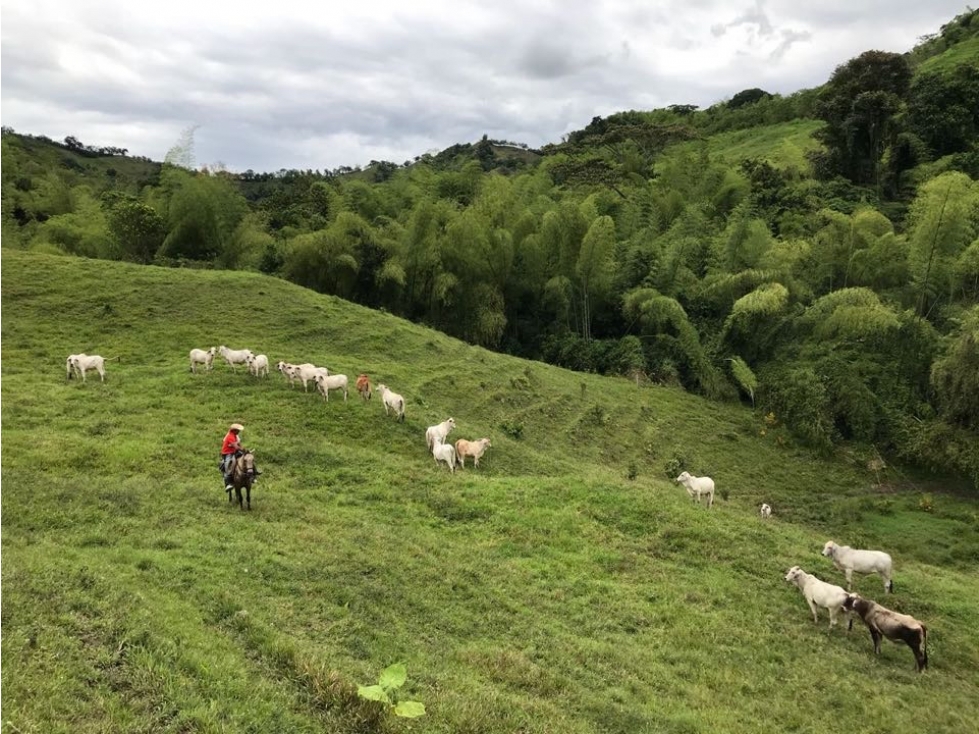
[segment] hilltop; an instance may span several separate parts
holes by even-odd
[[[276,731],[575,732],[808,731],[845,730],[875,727],[891,732],[964,731],[979,714],[976,695],[979,532],[974,503],[852,452],[823,459],[796,443],[781,426],[746,408],[624,378],[588,375],[492,352],[394,317],[256,273],[171,269],[4,250],[3,255],[3,633],[4,722],[11,731]],[[830,580],[842,581],[818,551],[827,538],[887,549],[896,557],[896,594],[886,602],[927,622],[932,669],[918,677],[908,650],[888,644],[875,662],[868,634],[814,627],[801,596],[781,578],[796,563]],[[302,394],[275,375],[262,381],[217,365],[212,375],[190,375],[187,350],[221,343],[260,350],[275,359],[308,360],[353,375],[362,370],[406,395],[407,423],[386,419],[380,404]],[[264,471],[249,514],[227,505],[215,465],[220,438],[230,421],[240,421]],[[424,703],[429,713],[409,725],[379,716],[353,693],[397,660],[407,663],[406,696]],[[451,438],[490,436],[494,442],[478,469],[450,474],[424,451],[424,427],[452,415],[460,426]],[[77,351],[122,357],[109,365],[107,382],[65,382],[64,357]],[[681,467],[716,477],[720,495],[712,511],[693,505],[671,479]],[[859,579],[859,591],[879,599],[879,578]],[[763,499],[776,508],[771,523],[756,517]]]

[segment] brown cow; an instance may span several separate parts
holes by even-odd
[[[883,636],[895,642],[905,642],[911,649],[915,656],[918,672],[923,671],[928,666],[927,645],[927,630],[925,625],[909,615],[902,614],[886,608],[871,600],[864,599],[856,594],[850,594],[844,602],[843,609],[847,611],[856,611],[867,626],[873,639],[875,655],[880,653],[880,641]],[[852,616],[848,627],[852,629]]]
[[[464,467],[465,456],[473,456],[475,467],[479,467],[479,460],[487,448],[492,446],[491,442],[489,438],[483,438],[476,441],[468,441],[460,438],[455,444],[457,459],[460,465]]]
[[[367,374],[360,374],[356,381],[356,387],[361,397],[365,400],[370,400],[372,397],[371,385]]]

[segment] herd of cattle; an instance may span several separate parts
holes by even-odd
[[[803,594],[813,615],[814,622],[818,623],[817,607],[828,609],[830,629],[836,624],[838,614],[842,609],[849,619],[848,630],[852,629],[852,613],[856,612],[868,627],[873,641],[875,654],[879,654],[881,638],[886,637],[896,642],[905,642],[913,651],[919,673],[927,667],[927,629],[921,622],[910,616],[889,609],[875,602],[851,593],[854,572],[866,574],[879,573],[883,580],[886,593],[893,593],[892,560],[889,554],[874,550],[859,550],[827,541],[821,554],[832,559],[836,568],[844,572],[848,586],[847,590],[824,581],[796,566],[788,570],[784,581],[794,583]],[[684,471],[674,480],[685,486],[690,497],[699,504],[702,496],[706,498],[707,508],[712,507],[715,485],[711,477],[696,477]],[[764,502],[760,507],[760,517],[765,520],[772,517],[772,507]]]
[[[854,612],[860,616],[871,633],[875,654],[879,654],[881,638],[906,643],[914,653],[918,673],[927,668],[927,627],[912,616],[896,612],[852,592],[853,573],[878,574],[883,578],[885,592],[893,593],[892,560],[889,554],[874,550],[860,550],[827,541],[821,555],[832,559],[834,566],[845,573],[847,589],[825,582],[796,565],[787,571],[785,581],[795,584],[804,596],[817,624],[819,607],[828,609],[830,629],[836,625],[840,611],[848,616],[848,631],[852,629]],[[464,467],[465,457],[472,457],[475,466],[479,467],[479,460],[492,444],[488,437],[473,441],[461,439],[452,444],[445,440],[456,424],[452,417],[426,429],[426,444],[437,465],[443,461],[453,473],[457,465]],[[268,356],[247,349],[232,350],[223,345],[205,350],[193,348],[189,354],[191,372],[196,373],[198,364],[211,371],[215,355],[221,355],[234,372],[238,365],[244,365],[254,376],[269,376]],[[276,367],[292,386],[301,381],[305,392],[311,380],[328,402],[330,390],[342,390],[345,402],[348,395],[348,376],[341,374],[330,374],[329,369],[308,363],[294,364],[279,361]],[[107,359],[98,355],[75,354],[67,356],[67,380],[77,375],[84,383],[87,370],[96,370],[104,382],[106,362],[121,359],[117,357]],[[684,485],[691,498],[699,504],[701,497],[705,497],[708,510],[712,507],[715,485],[711,477],[696,477],[684,471],[674,481]],[[376,389],[381,396],[386,416],[392,411],[402,423],[405,415],[405,399],[379,383]],[[373,392],[368,375],[360,374],[355,383],[357,391],[364,400],[371,400]],[[772,507],[766,503],[759,508],[762,520],[772,517]]]

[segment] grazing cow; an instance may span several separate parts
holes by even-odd
[[[766,503],[763,503],[760,508],[760,515],[762,519],[767,519],[771,517],[772,513],[772,509],[770,505]]]
[[[372,397],[372,393],[370,381],[368,375],[364,374],[360,374],[356,381],[356,388],[363,400],[370,400]]]
[[[68,379],[71,378],[72,373],[79,374],[84,382],[86,382],[86,371],[92,369],[96,370],[100,375],[101,381],[104,382],[105,378],[105,362],[109,361],[120,360],[122,356],[118,356],[111,358],[107,358],[97,355],[92,355],[78,354],[69,356],[67,361]]]
[[[385,408],[385,414],[389,415],[389,408],[393,410],[398,417],[399,421],[404,422],[405,416],[405,402],[403,396],[389,390],[385,384],[378,384],[377,388]]]
[[[437,425],[427,427],[426,433],[426,443],[429,450],[431,450],[436,442],[444,442],[447,436],[455,426],[454,418],[450,417]]]
[[[789,569],[783,580],[795,584],[803,594],[813,615],[814,623],[818,623],[817,607],[822,607],[827,609],[829,613],[829,628],[835,626],[838,612],[843,608],[848,595],[846,591],[838,586],[830,584],[819,579],[815,576],[807,573],[797,565]]]
[[[492,446],[491,442],[489,438],[483,438],[476,441],[469,441],[462,439],[456,440],[455,445],[456,453],[459,464],[464,468],[464,461],[466,456],[473,456],[475,467],[478,467],[480,458],[488,447]]]
[[[319,373],[315,378],[316,384],[319,391],[328,402],[329,398],[329,390],[342,390],[345,403],[347,401],[348,391],[348,379],[346,375],[341,374],[337,374],[325,376]]]
[[[684,471],[677,477],[675,481],[684,484],[690,497],[699,504],[702,495],[706,495],[708,510],[712,507],[715,487],[714,482],[710,477],[695,477]]]
[[[218,352],[232,368],[233,372],[236,372],[236,364],[246,364],[249,356],[253,354],[250,349],[232,350],[223,345],[218,348]]]
[[[305,363],[291,366],[290,375],[291,379],[297,379],[301,381],[304,388],[304,392],[308,391],[307,386],[309,381],[316,382],[317,376],[321,375],[325,377],[330,375],[328,369],[324,367],[318,367],[310,363]]]
[[[832,541],[827,541],[821,555],[832,558],[835,567],[845,572],[848,585],[848,590],[852,590],[852,576],[854,571],[864,574],[879,573],[883,579],[885,591],[893,594],[892,569],[892,560],[890,555],[882,551],[870,550],[859,550],[846,546],[840,546]]]
[[[263,376],[267,377],[269,373],[269,361],[267,355],[260,354],[258,355],[250,355],[246,360],[247,365],[250,372],[257,377]]]
[[[922,672],[928,666],[927,645],[927,628],[921,622],[910,616],[890,610],[871,600],[864,599],[856,594],[849,594],[844,603],[844,610],[855,611],[868,627],[873,641],[875,654],[879,655],[881,638],[886,637],[895,642],[905,642],[911,649],[915,657],[918,672]],[[852,616],[849,627],[852,628]]]
[[[196,374],[196,364],[204,364],[207,371],[211,371],[213,367],[213,359],[217,350],[215,346],[207,350],[195,349],[190,350],[189,356],[190,362],[190,368],[192,372]]]
[[[450,469],[450,473],[454,473],[455,466],[457,462],[457,458],[455,449],[452,444],[443,443],[441,440],[437,440],[432,447],[432,452],[437,466],[440,461],[444,461]]]

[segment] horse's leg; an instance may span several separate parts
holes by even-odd
[[[243,509],[243,499],[242,495],[241,486],[236,483],[235,485],[236,499],[238,504],[240,508]]]
[[[250,496],[252,483],[250,480],[246,485],[247,508],[250,512],[251,507],[250,504]]]

